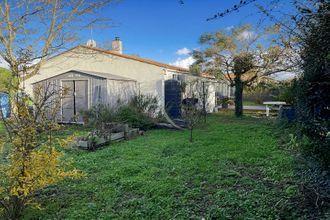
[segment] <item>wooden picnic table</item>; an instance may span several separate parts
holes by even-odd
[[[283,105],[286,105],[286,102],[280,101],[267,101],[262,103],[265,105],[266,105],[266,115],[268,118],[270,109],[269,105],[270,106],[274,106],[272,105],[277,106],[279,106],[279,110]]]

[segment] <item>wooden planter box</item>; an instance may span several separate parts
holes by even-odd
[[[90,149],[92,148],[92,144],[94,144],[89,140],[79,140],[76,142],[76,146],[81,148],[84,149]],[[105,145],[105,144],[109,143],[109,141],[102,137],[96,139],[95,148],[98,148]]]
[[[96,143],[92,143],[92,141],[90,140],[77,140],[74,145],[75,146],[84,149],[88,150],[95,149],[99,148],[110,143],[114,141],[127,140],[135,137],[139,135],[139,130],[138,128],[130,129],[129,130],[127,126],[126,127],[122,132],[111,133],[110,137],[97,137],[96,139]]]
[[[111,140],[105,139],[107,138],[100,137],[96,138],[95,148],[98,148],[110,143],[110,142],[114,141],[118,141],[119,140],[124,139],[125,135],[124,132],[117,132],[119,133],[115,133],[111,134]],[[77,142],[76,140],[75,146],[79,147],[83,149],[91,149],[93,143],[89,140],[78,140]]]
[[[117,140],[124,139],[125,135],[125,133],[123,132],[120,132],[116,133],[112,133],[111,136],[111,141],[116,141]]]
[[[85,149],[88,149],[90,145],[90,143],[91,142],[87,141],[78,140],[75,144],[75,146]]]
[[[139,129],[137,128],[132,128],[134,129],[130,129],[128,132],[128,137],[129,139],[134,138],[138,136],[139,136]]]

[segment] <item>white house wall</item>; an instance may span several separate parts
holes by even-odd
[[[40,73],[30,78],[25,81],[26,92],[31,95],[33,94],[32,83],[49,78],[62,73],[72,70],[78,70],[96,72],[107,73],[124,77],[135,80],[136,92],[142,94],[149,94],[157,96],[160,101],[160,106],[164,106],[164,96],[164,81],[168,79],[173,79],[173,76],[178,75],[184,76],[186,81],[200,80],[213,83],[208,90],[209,90],[208,99],[208,110],[212,112],[216,104],[215,101],[215,92],[220,92],[225,96],[229,96],[230,89],[228,85],[225,81],[219,83],[223,85],[216,84],[214,80],[210,80],[203,78],[181,73],[151,64],[105,53],[82,47],[79,47],[54,57],[43,63],[40,69]],[[109,93],[118,94],[121,83],[116,82],[116,86],[112,80],[107,80],[106,83],[107,90],[102,92]],[[106,96],[109,100],[105,101],[112,104],[117,101],[116,95],[110,99],[107,93]],[[120,99],[126,100],[126,97],[130,96],[131,88],[129,88]],[[93,103],[94,97],[90,97],[90,103]],[[133,82],[129,83],[129,85],[133,87]],[[91,93],[95,95],[94,91],[90,91]],[[127,88],[125,84],[122,88]],[[96,83],[103,83],[94,81]],[[93,89],[95,86],[91,86]]]
[[[77,48],[55,57],[43,63],[40,69],[40,73],[32,77],[25,81],[26,91],[28,94],[32,94],[32,83],[41,80],[51,77],[57,74],[72,70],[79,70],[99,72],[113,74],[136,80],[141,94],[151,94],[159,97],[163,104],[164,100],[164,81],[163,83],[165,73],[164,68],[157,66],[121,57],[96,51],[90,49],[77,47]]]
[[[111,80],[107,80],[107,91],[108,95],[107,96],[108,98],[107,103],[111,106],[115,107],[119,104],[127,104],[137,93],[137,87],[136,82],[132,81],[123,81]]]
[[[196,76],[178,73],[170,71],[167,71],[166,77],[165,78],[166,80],[171,79],[176,79],[178,75],[187,85],[185,94],[183,94],[183,98],[188,98],[192,96],[193,96],[199,99],[200,103],[200,105],[202,105],[201,101],[204,97],[201,97],[202,91],[202,82],[204,82],[205,90],[207,92],[206,97],[206,108],[207,112],[213,112],[216,106],[216,84],[219,83],[214,80],[209,79]],[[192,86],[192,88],[190,88],[190,83]]]

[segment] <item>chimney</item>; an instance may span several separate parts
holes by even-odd
[[[86,44],[86,46],[91,47],[96,47],[96,41],[92,40],[94,39],[89,39]]]
[[[115,38],[112,42],[112,51],[122,54],[123,51],[122,42],[119,37],[115,37]]]

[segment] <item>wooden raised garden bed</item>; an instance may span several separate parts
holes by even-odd
[[[111,128],[102,130],[103,135],[99,135],[99,132],[94,132],[90,133],[85,137],[78,137],[74,145],[74,146],[78,147],[82,149],[90,150],[94,150],[103,146],[110,144],[111,142],[131,139],[139,135],[139,131],[140,132],[138,128],[130,128],[126,125],[116,125],[115,128],[108,126]]]

